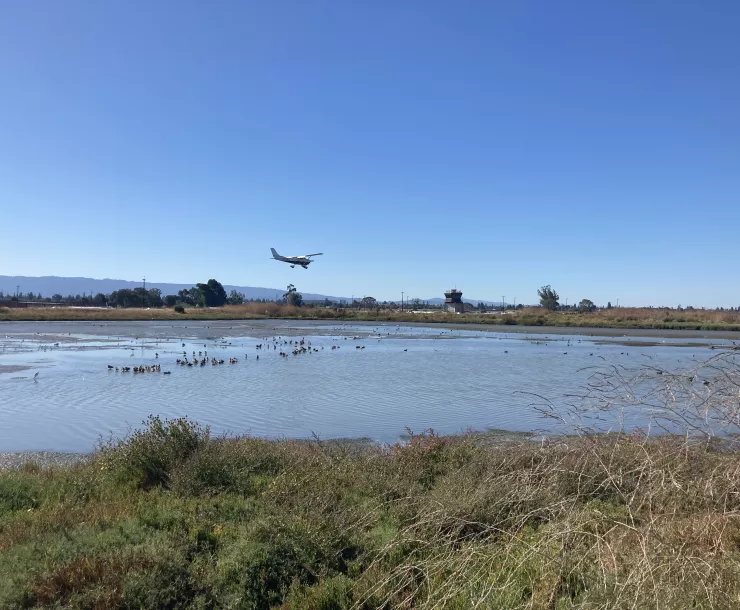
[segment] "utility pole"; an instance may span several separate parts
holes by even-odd
[[[515,311],[516,309],[516,297],[514,297],[513,300],[513,307]]]
[[[505,312],[505,296],[502,296],[502,311]]]
[[[617,298],[617,308],[619,308],[619,298]]]
[[[144,276],[143,280],[143,284],[142,303],[142,308],[146,307],[145,306],[146,285],[146,279]]]
[[[16,298],[19,298],[20,293],[19,291],[20,285],[17,285],[16,288]]]
[[[402,290],[401,312],[402,311],[404,310],[404,293]]]

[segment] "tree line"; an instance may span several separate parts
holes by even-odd
[[[205,283],[198,283],[191,288],[180,290],[177,294],[163,295],[160,289],[156,288],[145,289],[141,286],[131,289],[123,288],[107,294],[101,293],[86,295],[77,294],[64,296],[58,293],[48,297],[31,292],[12,295],[5,295],[0,291],[0,301],[4,299],[44,303],[57,303],[71,305],[127,308],[144,307],[156,308],[165,307],[173,307],[178,304],[192,306],[220,307],[227,304],[238,305],[247,301],[243,293],[233,290],[228,295],[221,283],[214,279],[210,279]]]
[[[590,312],[594,312],[600,308],[590,299],[582,299],[577,303],[569,304],[564,305],[560,303],[560,296],[550,285],[546,285],[537,290],[541,308],[542,307],[549,311],[563,310],[567,311]],[[679,311],[693,311],[698,309],[692,306],[687,306],[683,307],[679,304],[675,309]],[[735,308],[731,307],[726,308],[722,307],[717,307],[715,311],[740,311],[740,307]],[[612,310],[613,306],[610,300],[603,309]],[[658,309],[674,309],[667,307],[658,307]],[[649,309],[654,308],[650,305]]]
[[[154,308],[182,306],[199,307],[220,307],[226,305],[240,305],[247,302],[276,303],[299,307],[306,305],[302,296],[293,284],[288,285],[281,299],[247,299],[243,293],[233,290],[228,294],[221,283],[213,278],[204,283],[199,283],[188,289],[182,289],[176,294],[162,295],[161,289],[137,287],[133,289],[123,288],[108,294],[100,293],[93,295],[80,294],[63,296],[57,293],[47,298],[34,292],[7,294],[0,290],[0,301],[9,300],[70,305],[126,308],[147,307]],[[428,309],[442,309],[444,305],[425,302],[417,298],[407,300],[401,305],[393,301],[379,301],[371,296],[366,296],[361,299],[355,299],[350,303],[326,299],[315,304],[327,307],[346,307],[370,310],[407,309],[411,310]],[[582,299],[577,303],[563,305],[556,290],[548,284],[538,289],[539,305],[549,311],[568,311],[591,312],[600,308],[590,299]],[[488,306],[481,302],[470,308],[482,312],[499,309],[495,306]],[[523,309],[523,304],[506,304],[506,309]],[[693,311],[695,307],[678,305],[676,309],[680,311]],[[718,311],[735,311],[740,309],[731,307],[725,308],[719,306]],[[613,309],[612,303],[608,302],[604,309]]]

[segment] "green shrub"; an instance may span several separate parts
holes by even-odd
[[[201,447],[207,443],[210,437],[210,430],[184,418],[163,421],[159,416],[151,416],[143,422],[144,428],[133,432],[128,438],[116,442],[112,441],[101,447],[104,468],[127,478],[133,478],[141,488],[147,489],[156,486],[168,487],[171,473],[174,468],[185,461]]]
[[[344,575],[340,575],[321,582],[313,587],[295,586],[290,589],[284,604],[285,610],[349,610],[353,605],[353,581]]]
[[[174,309],[175,312],[180,313],[180,314],[185,313],[185,309],[183,305],[181,304],[176,304],[173,309]]]
[[[41,491],[39,488],[39,482],[14,473],[14,474],[0,478],[0,516],[16,511],[25,510],[36,508],[39,504],[38,498]]]
[[[204,444],[186,460],[173,468],[170,480],[172,490],[183,496],[213,495],[223,492],[236,493],[244,497],[257,495],[284,467],[283,460],[280,455],[280,445],[263,440],[246,437],[238,440],[218,438]]]
[[[315,580],[311,573],[312,557],[298,547],[286,542],[260,543],[242,538],[219,555],[219,573],[215,587],[215,593],[218,599],[222,600],[224,606],[254,610],[267,610],[282,603],[285,596],[292,584],[296,586],[313,584]]]

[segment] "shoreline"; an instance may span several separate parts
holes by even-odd
[[[94,452],[89,453],[54,451],[21,451],[19,452],[0,452],[0,471],[19,469],[31,465],[37,466],[42,468],[55,467],[70,467],[88,461]]]
[[[552,311],[531,307],[515,311],[485,313],[477,311],[456,315],[437,310],[430,311],[369,310],[316,307],[294,307],[272,303],[259,303],[251,302],[243,305],[228,305],[216,308],[188,307],[180,314],[169,308],[143,309],[90,308],[60,307],[0,308],[0,321],[17,321],[38,322],[42,321],[115,322],[138,321],[165,322],[225,322],[283,320],[339,322],[350,323],[368,322],[374,324],[428,323],[435,325],[481,325],[485,326],[567,328],[598,329],[639,330],[646,331],[661,330],[685,332],[692,331],[714,331],[730,333],[740,339],[740,312],[725,310],[675,310],[660,308],[620,308],[604,309],[593,312],[577,311],[572,309]]]
[[[95,456],[98,451],[94,450],[88,452],[72,451],[35,450],[24,450],[20,451],[0,451],[0,471],[20,468],[29,463],[43,468],[50,467],[67,467],[86,462]],[[244,435],[224,437],[227,441],[232,440],[249,439],[266,441],[270,443],[290,442],[309,445],[316,445],[332,448],[339,448],[348,452],[360,453],[369,450],[375,450],[388,445],[367,437],[314,439],[309,437],[299,438],[274,438]],[[481,446],[499,446],[526,441],[540,442],[541,438],[535,438],[537,432],[521,432],[498,429],[476,431],[472,430],[453,434],[439,435],[444,439],[470,439]],[[410,439],[404,434],[399,436],[397,442],[404,443]],[[552,439],[571,438],[566,434],[546,437]],[[221,437],[212,437],[216,440]]]
[[[591,432],[579,434],[575,433],[544,434],[536,431],[523,432],[500,429],[470,430],[464,432],[438,435],[441,441],[468,441],[481,448],[502,448],[529,445],[551,446],[588,439],[632,438],[630,434],[616,431]],[[25,467],[48,468],[68,468],[94,461],[95,457],[100,455],[97,449],[88,452],[43,450],[23,450],[21,451],[0,451],[0,472],[21,469]],[[305,437],[301,438],[289,438],[279,437],[273,438],[245,435],[238,435],[221,438],[228,442],[248,440],[257,441],[264,441],[270,444],[290,443],[339,450],[346,454],[360,455],[399,445],[407,445],[411,439],[406,433],[398,437],[396,443],[385,443],[366,437],[317,439]],[[740,451],[734,440],[716,436],[713,440],[714,444],[736,452]],[[675,439],[686,440],[686,436],[665,433],[641,438],[646,441],[658,441]],[[423,431],[413,436],[420,437],[426,436],[428,431]],[[700,444],[705,443],[706,439],[696,437]],[[219,436],[211,440],[220,440]]]
[[[386,320],[322,319],[300,318],[272,318],[246,319],[182,320],[48,320],[36,321],[24,320],[0,321],[0,334],[9,336],[50,335],[52,339],[70,341],[63,335],[72,334],[117,336],[128,338],[162,338],[168,335],[173,338],[188,336],[203,338],[222,333],[218,336],[238,336],[233,331],[252,331],[257,336],[266,336],[285,331],[304,332],[311,327],[318,328],[342,326],[359,327],[385,327],[396,326],[414,328],[435,328],[454,331],[476,331],[502,334],[575,336],[616,338],[621,337],[638,337],[668,339],[685,338],[689,339],[730,340],[740,339],[739,331],[723,330],[663,329],[630,327],[547,326],[509,325],[489,323],[441,321],[437,322],[423,321],[413,322]],[[187,329],[188,333],[172,331]]]

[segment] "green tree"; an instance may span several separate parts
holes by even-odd
[[[199,283],[195,286],[199,291],[202,297],[201,302],[208,307],[220,307],[226,304],[228,298],[226,292],[221,283],[214,279],[209,279],[206,284]]]
[[[296,288],[293,284],[289,284],[286,291],[283,296],[284,301],[287,305],[292,306],[300,307],[302,304],[302,295],[298,292]]]
[[[158,308],[163,306],[164,302],[162,297],[161,290],[157,288],[153,288],[146,291],[146,296],[145,298],[147,306],[152,307]]]
[[[189,297],[189,304],[196,306],[202,306],[204,303],[204,299],[202,291],[196,286],[194,286],[188,291]]]
[[[173,307],[179,302],[181,302],[181,299],[179,295],[166,295],[164,298],[164,302],[167,307]]]
[[[109,296],[108,299],[109,304],[113,307],[124,307],[128,306],[126,303],[128,297],[131,292],[129,289],[122,289],[120,290],[112,291]]]
[[[580,312],[592,312],[596,310],[596,306],[591,300],[587,299],[583,299],[578,303],[578,308]]]
[[[540,304],[546,309],[550,311],[556,310],[559,305],[559,294],[549,285],[541,287],[538,291],[538,295],[540,299]]]
[[[133,289],[134,296],[133,301],[129,304],[125,306],[129,307],[150,307],[149,294],[143,287],[137,287]]]
[[[232,289],[226,302],[231,305],[240,305],[244,303],[245,299],[245,295],[242,293]]]
[[[94,304],[101,307],[106,306],[108,302],[108,299],[105,294],[101,293],[97,293],[93,299],[93,304]]]
[[[374,297],[370,296],[366,296],[362,298],[361,304],[364,309],[373,309],[377,306],[377,301]]]
[[[63,301],[64,297],[60,294],[59,293],[55,293],[52,297],[52,301],[55,302],[59,302]]]

